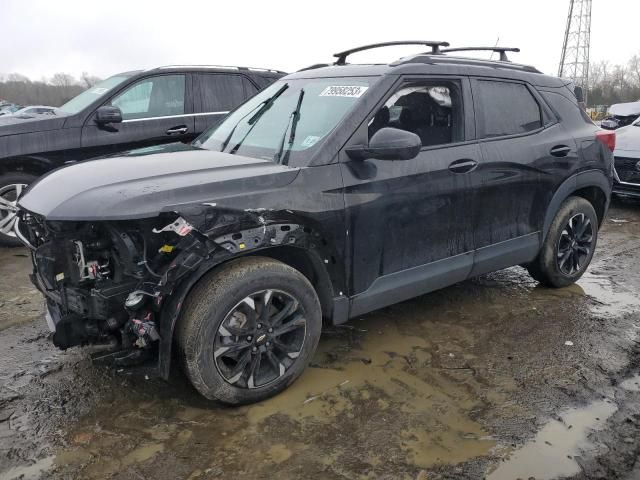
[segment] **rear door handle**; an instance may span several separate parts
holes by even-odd
[[[466,173],[470,172],[476,168],[478,164],[478,162],[474,160],[470,159],[461,159],[453,162],[448,166],[449,170],[455,173]]]
[[[550,154],[553,156],[558,157],[564,157],[568,155],[572,149],[568,146],[564,145],[559,145],[554,147],[550,150]]]
[[[182,126],[178,126],[168,129],[166,132],[167,135],[175,135],[184,134],[188,132],[188,127],[185,125],[180,125]]]

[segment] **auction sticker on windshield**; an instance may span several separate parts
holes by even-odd
[[[328,86],[320,94],[320,96],[347,97],[358,98],[370,87],[364,86]]]

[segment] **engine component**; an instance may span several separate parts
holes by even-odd
[[[155,322],[153,321],[151,312],[147,312],[142,319],[131,318],[131,328],[134,334],[138,337],[134,344],[140,348],[146,348],[152,343],[159,340],[160,338]]]
[[[83,242],[79,240],[73,241],[75,249],[74,259],[78,267],[80,281],[102,279],[106,278],[110,275],[109,264],[108,260],[101,264],[96,260],[85,261],[85,254]]]

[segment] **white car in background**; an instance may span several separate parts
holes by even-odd
[[[16,111],[11,115],[15,117],[30,118],[41,115],[54,115],[57,109],[56,107],[36,105],[37,106],[30,106],[22,108]]]
[[[616,130],[616,148],[614,152],[615,160],[614,182],[613,193],[628,196],[632,196],[640,198],[640,117],[630,125],[620,128]]]

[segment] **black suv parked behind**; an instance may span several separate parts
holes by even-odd
[[[63,164],[116,153],[131,149],[178,141],[191,141],[207,128],[214,125],[230,111],[284,74],[275,70],[214,66],[166,66],[145,71],[127,72],[110,77],[74,98],[55,111],[51,116],[33,118],[26,120],[14,117],[0,118],[0,244],[11,245],[18,244],[13,233],[16,196],[39,176]]]
[[[501,61],[485,61],[446,55],[443,42],[417,42],[433,50],[385,65],[346,65],[344,51],[333,66],[315,67],[284,77],[231,113],[225,120],[189,145],[168,146],[60,169],[39,180],[19,201],[18,236],[32,249],[35,284],[46,296],[54,343],[63,348],[116,336],[123,349],[109,355],[117,365],[158,352],[160,374],[167,379],[173,344],[192,383],[205,397],[233,404],[259,401],[282,390],[300,375],[316,349],[323,321],[337,323],[480,274],[523,264],[535,279],[553,288],[569,285],[584,273],[595,250],[598,230],[608,207],[612,184],[612,151],[616,133],[601,131],[585,116],[567,82],[506,60],[506,49],[498,49]]]

